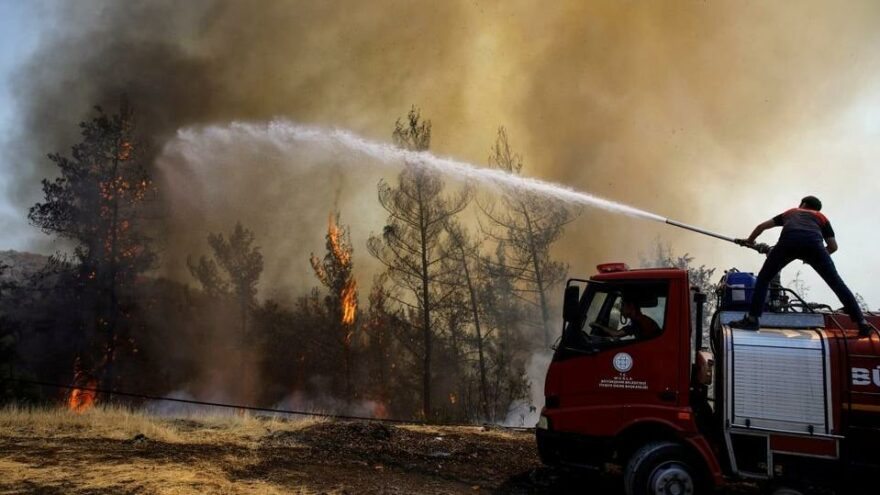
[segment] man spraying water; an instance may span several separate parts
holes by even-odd
[[[813,195],[802,198],[800,205],[758,225],[747,239],[736,239],[737,244],[751,247],[755,246],[755,240],[766,230],[780,226],[784,228],[777,244],[770,252],[758,275],[749,312],[743,319],[731,323],[732,328],[757,329],[770,281],[786,266],[797,258],[808,264],[818,273],[834,292],[844,306],[847,313],[858,326],[860,336],[867,337],[873,328],[866,320],[853,294],[840,277],[830,256],[838,247],[833,230],[829,221],[820,211],[822,207],[821,201]]]

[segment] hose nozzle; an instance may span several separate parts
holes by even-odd
[[[762,254],[768,254],[772,248],[772,247],[765,243],[757,243],[750,247],[758,252]]]
[[[681,228],[737,244],[754,250],[762,254],[766,254],[770,252],[772,246],[762,243],[756,243],[743,239],[738,239],[730,237],[710,231],[690,225],[679,222],[669,219],[665,219],[665,223]]]
[[[752,249],[762,254],[767,254],[773,248],[767,244],[763,243],[756,243],[752,241],[744,239],[734,239],[734,243],[738,245]]]

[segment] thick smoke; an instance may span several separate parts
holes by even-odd
[[[349,126],[377,137],[387,138],[394,123],[416,101],[442,128],[460,122],[461,86],[454,71],[447,71],[465,50],[447,29],[461,15],[453,4],[408,5],[395,2],[331,4],[323,3],[261,2],[258,7],[235,2],[153,2],[135,5],[112,2],[93,2],[57,5],[58,31],[46,40],[38,55],[23,71],[17,82],[25,124],[17,160],[31,165],[14,169],[19,174],[6,192],[25,207],[39,198],[39,179],[55,173],[44,153],[67,149],[77,137],[77,122],[86,118],[92,105],[100,104],[112,109],[124,94],[136,108],[140,128],[151,140],[156,152],[181,126],[202,123],[265,119],[286,114],[307,122]],[[170,217],[167,225],[160,226],[161,238],[172,242],[182,238],[183,246],[168,245],[165,270],[179,276],[186,253],[192,252],[194,230],[203,245],[206,232],[230,228],[239,218],[265,239],[281,228],[312,238],[309,245],[294,237],[295,249],[288,243],[274,244],[279,252],[272,252],[265,241],[266,260],[298,261],[301,276],[307,272],[309,251],[321,248],[324,225],[343,179],[336,174],[282,177],[269,171],[250,181],[246,192],[240,184],[231,184],[245,201],[203,206],[213,213],[208,219]],[[294,212],[265,195],[267,188],[284,184],[287,196],[300,196]],[[241,214],[251,206],[264,212],[261,220]],[[180,198],[163,193],[163,200],[172,212]],[[206,187],[221,187],[224,178],[216,176]],[[280,212],[269,226],[266,211]],[[178,184],[182,192],[196,185]],[[344,213],[343,221],[359,221]]]

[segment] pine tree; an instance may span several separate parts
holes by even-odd
[[[568,207],[550,198],[522,190],[512,190],[505,192],[500,202],[500,208],[495,204],[482,205],[481,208],[493,227],[488,233],[506,248],[507,252],[505,257],[512,274],[516,277],[516,290],[522,301],[534,307],[541,317],[536,326],[541,330],[545,346],[550,347],[551,341],[549,293],[552,289],[564,280],[567,272],[567,264],[552,260],[549,249],[563,234],[565,226],[575,218],[575,213]],[[505,128],[500,127],[489,160],[491,165],[508,173],[520,174],[523,167],[522,157],[511,149]]]
[[[469,193],[465,191],[450,198],[443,196],[444,184],[437,174],[409,161],[398,177],[397,186],[393,187],[384,181],[379,182],[379,202],[390,215],[381,235],[372,235],[368,242],[368,251],[386,266],[389,281],[398,289],[407,293],[407,300],[399,301],[411,310],[413,330],[421,335],[421,344],[418,354],[421,361],[422,389],[422,415],[428,419],[432,414],[431,402],[432,360],[433,345],[436,332],[436,312],[453,292],[440,283],[443,263],[447,256],[441,248],[444,239],[446,222],[465,208],[469,200]],[[413,151],[426,151],[430,147],[431,131],[430,121],[422,121],[417,110],[412,108],[405,123],[397,121],[393,136],[396,146]]]
[[[254,233],[237,222],[228,239],[221,233],[210,233],[206,239],[212,251],[213,259],[202,256],[195,263],[188,257],[187,264],[192,275],[199,281],[206,293],[218,296],[234,296],[239,308],[240,335],[243,340],[247,337],[247,323],[249,314],[256,304],[256,288],[263,269],[263,258],[259,247],[253,245],[255,240]]]

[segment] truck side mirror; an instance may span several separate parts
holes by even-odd
[[[579,292],[579,287],[575,285],[566,287],[564,295],[563,318],[566,322],[573,322],[578,318]]]

